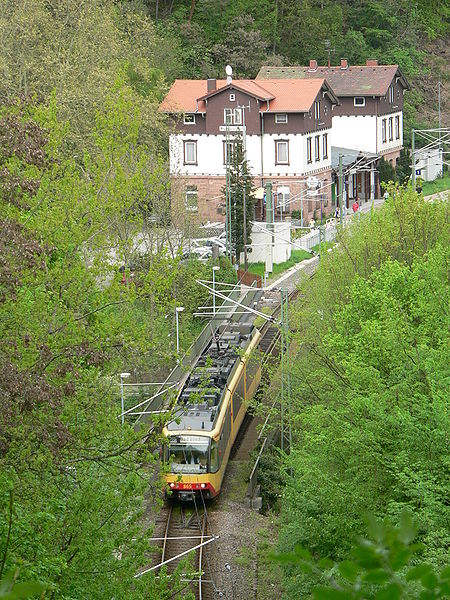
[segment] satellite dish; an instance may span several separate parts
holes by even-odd
[[[232,74],[232,67],[230,65],[226,65],[225,70],[226,74],[229,76],[233,75]]]

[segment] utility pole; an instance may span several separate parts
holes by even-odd
[[[268,232],[272,232],[271,240],[269,244],[269,248],[268,252],[266,256],[266,272],[271,273],[273,270],[273,250],[274,238],[273,234],[274,226],[273,200],[272,191],[272,183],[267,181],[266,186],[266,218],[267,228]]]
[[[291,402],[290,385],[289,362],[289,331],[288,308],[288,290],[281,290],[281,317],[280,321],[281,333],[281,399],[280,406],[281,428],[281,450],[284,451],[285,447],[285,440],[287,440],[290,449],[292,440],[291,419]]]
[[[441,85],[442,85],[441,81],[438,81],[438,116],[439,138],[439,162],[442,166],[442,156],[441,135]],[[442,168],[439,173],[439,175],[443,175]]]
[[[415,152],[415,131],[413,128],[411,133],[412,137],[412,151],[411,155],[412,161],[412,170],[411,174],[412,180],[412,187],[415,192],[416,188],[416,172],[415,165],[416,167]]]
[[[339,166],[338,183],[339,193],[338,193],[340,213],[340,224],[342,227],[343,223],[343,156],[340,152],[339,157]]]
[[[229,125],[226,122],[225,150],[226,170],[226,188],[225,219],[226,245],[226,253],[229,258],[231,263],[232,254],[231,249],[231,230],[230,223],[231,209],[229,200],[230,198],[230,150],[229,129]]]

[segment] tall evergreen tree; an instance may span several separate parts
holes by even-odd
[[[255,204],[254,193],[254,187],[248,164],[244,154],[243,141],[241,136],[237,136],[234,140],[228,143],[227,150],[227,160],[229,164],[229,185],[231,201],[231,226],[232,250],[237,262],[239,262],[240,255],[244,250],[244,202],[245,200],[246,230],[246,239],[247,245],[251,243],[251,231],[252,227],[251,223],[254,217],[254,208]],[[227,188],[223,188],[223,193],[226,199]]]

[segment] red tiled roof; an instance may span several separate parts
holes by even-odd
[[[197,99],[203,97],[207,92],[207,80],[175,80],[166,96],[160,105],[159,110],[163,112],[175,113],[180,112],[205,112],[206,106],[204,100],[197,103]],[[227,86],[226,80],[217,80],[216,84],[218,89]]]
[[[274,97],[265,89],[252,80],[236,80],[230,84],[226,84],[225,87],[229,89],[238,89],[243,91],[259,99],[265,100],[269,100]],[[223,87],[217,87],[216,90],[210,92],[204,95],[201,99],[207,99],[223,91]]]
[[[269,112],[305,112],[309,111],[318,93],[324,84],[333,101],[338,102],[335,95],[323,78],[313,79],[296,79],[290,78],[284,79],[277,78],[264,80],[263,84],[250,80],[235,80],[229,86],[225,80],[217,80],[215,90],[207,94],[207,80],[176,80],[158,109],[163,112],[206,112],[205,98],[211,97],[223,90],[223,88],[230,88],[240,89],[261,100],[269,102]],[[266,112],[267,106],[262,104],[260,112]]]
[[[323,78],[303,80],[295,79],[265,79],[263,84],[266,90],[271,92],[274,98],[269,105],[269,112],[308,112],[322,87],[325,85],[332,98],[337,103],[338,101],[333,92]],[[265,112],[264,107],[261,107],[261,112]]]
[[[404,88],[409,89],[409,85],[397,65],[379,65],[375,66],[348,66],[348,68],[320,66],[313,70],[305,66],[280,67],[262,66],[256,78],[258,81],[280,79],[293,79],[297,80],[314,79],[321,77],[325,78],[337,96],[353,96],[357,95],[366,96],[372,95],[379,96],[385,95],[394,77],[399,76],[403,81]]]

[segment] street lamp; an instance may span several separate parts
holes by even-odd
[[[121,389],[121,402],[122,414],[121,419],[123,425],[124,423],[124,379],[125,379],[129,378],[131,374],[127,372],[124,372],[120,374]]]
[[[215,286],[215,272],[219,270],[221,268],[220,267],[216,265],[212,267],[212,278],[213,298],[213,315],[215,315],[216,311],[216,305]]]
[[[179,313],[183,312],[185,307],[179,306],[175,308],[176,320],[176,349],[178,355],[179,353]]]

